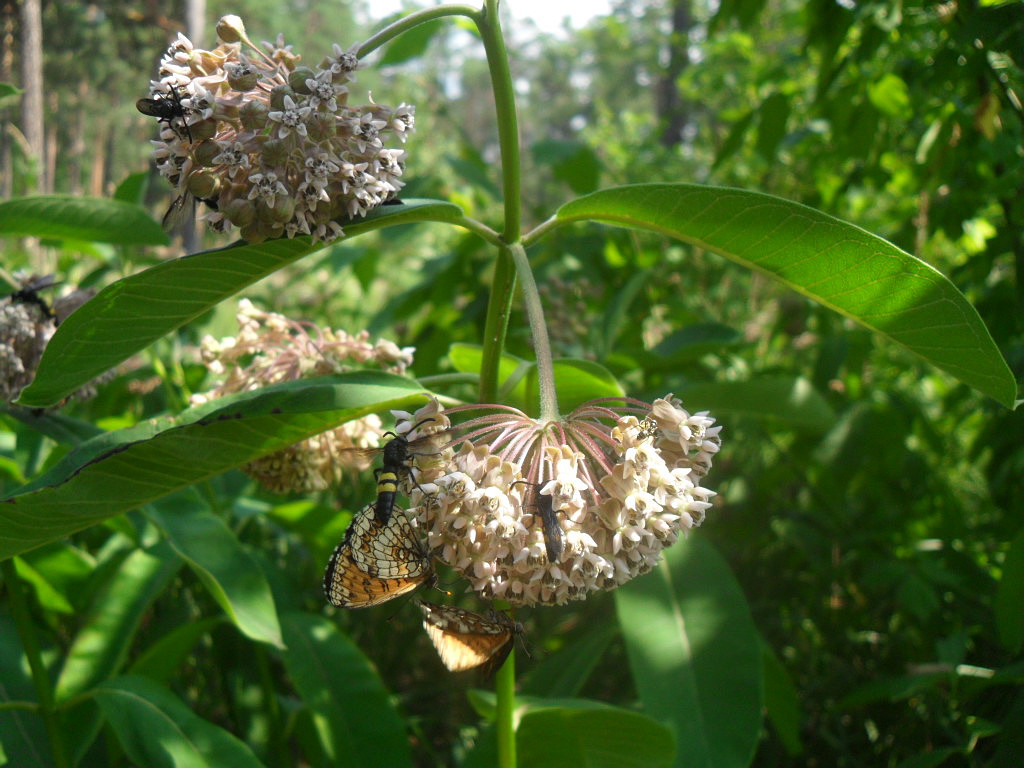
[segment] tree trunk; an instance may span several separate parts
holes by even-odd
[[[660,139],[663,146],[672,147],[680,143],[683,131],[688,119],[688,111],[680,96],[676,82],[689,63],[689,32],[694,25],[690,7],[690,0],[672,0],[672,28],[668,39],[669,57],[668,66],[657,84],[656,97],[656,108],[663,128]]]
[[[22,102],[22,129],[33,160],[36,166],[37,190],[44,193],[48,188],[46,173],[44,124],[43,119],[43,51],[41,9],[41,0],[21,0],[22,48],[22,87],[25,92]]]

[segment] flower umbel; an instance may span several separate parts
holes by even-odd
[[[330,241],[344,234],[333,218],[358,216],[394,197],[401,188],[404,150],[385,147],[388,141],[404,142],[413,125],[414,108],[404,103],[394,108],[373,103],[349,106],[349,87],[359,66],[354,47],[344,52],[339,46],[315,68],[298,65],[301,59],[280,36],[275,43],[264,43],[265,51],[251,43],[238,16],[225,16],[216,26],[221,42],[214,50],[197,49],[182,35],[169,47],[160,64],[159,79],[151,82],[150,99],[140,100],[140,111],[157,118],[162,126],[159,140],[153,142],[158,170],[177,187],[179,195],[191,194],[217,209],[206,217],[213,229],[226,232],[236,225],[251,244],[282,235],[311,234],[314,240]],[[356,166],[362,170],[356,179],[344,169]],[[308,184],[315,179],[316,194],[309,194]]]
[[[196,405],[239,392],[252,391],[271,384],[336,373],[372,365],[389,372],[402,374],[412,362],[413,348],[400,348],[392,342],[382,339],[373,344],[365,331],[353,336],[341,330],[323,329],[309,323],[301,323],[278,314],[260,310],[247,299],[241,299],[237,316],[240,328],[238,336],[217,341],[209,336],[203,339],[201,352],[204,362],[213,374],[224,376],[224,382],[209,392],[192,396],[192,404]],[[247,464],[243,469],[270,490],[281,493],[322,490],[339,481],[346,467],[359,472],[367,468],[371,460],[359,451],[350,450],[378,447],[384,432],[381,420],[372,414],[320,434]]]
[[[466,440],[442,467],[434,454],[430,468],[420,467],[407,491],[412,503],[409,513],[425,531],[431,554],[461,572],[485,599],[502,599],[514,605],[557,604],[584,598],[593,591],[614,588],[655,567],[663,549],[703,520],[714,492],[699,485],[720,446],[720,428],[706,412],[690,414],[670,395],[650,405],[627,398],[586,403],[563,420],[543,423],[509,407],[493,406],[495,412],[466,422],[456,429]],[[402,425],[439,417],[436,403],[414,414],[395,413]]]

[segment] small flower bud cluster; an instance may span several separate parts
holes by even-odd
[[[402,348],[384,339],[372,344],[366,331],[352,336],[340,330],[323,329],[309,323],[300,323],[278,314],[257,309],[248,299],[241,299],[237,316],[240,328],[238,336],[217,341],[210,336],[203,338],[201,349],[203,361],[211,372],[224,378],[224,382],[209,392],[192,396],[192,404],[197,405],[238,392],[251,391],[276,383],[337,373],[374,365],[388,372],[402,374],[413,361],[413,348]],[[269,490],[280,493],[323,490],[340,481],[344,470],[364,471],[372,462],[372,458],[359,450],[378,447],[384,432],[382,421],[375,415],[370,415],[320,434],[248,464],[243,469]]]
[[[43,307],[34,303],[16,301],[6,298],[0,305],[0,400],[7,402],[17,399],[21,392],[32,380],[46,346],[56,329],[56,323]]]
[[[163,127],[154,152],[159,172],[177,186],[180,195],[192,195],[217,209],[206,217],[214,230],[226,231],[237,225],[244,240],[254,243],[283,235],[310,234],[314,241],[328,242],[344,234],[335,218],[357,218],[396,195],[402,184],[405,151],[384,146],[390,137],[403,144],[414,125],[414,106],[348,105],[349,85],[360,65],[353,48],[346,51],[338,47],[316,67],[299,66],[300,58],[279,36],[275,43],[263,43],[266,53],[249,41],[239,17],[226,16],[216,25],[221,44],[211,51],[198,49],[180,33],[161,61],[158,81],[152,81],[146,113],[158,117]]]
[[[87,301],[95,292],[90,289],[77,289],[55,300],[52,307],[31,287],[48,288],[55,284],[53,277],[37,278],[15,276],[23,287],[10,296],[0,299],[0,401],[11,402],[17,399],[24,388],[33,380],[44,351],[60,322]],[[95,396],[98,386],[114,378],[115,372],[110,370],[84,385],[72,395],[81,401]]]
[[[583,406],[561,422],[541,423],[511,409],[466,422],[456,429],[468,437],[451,459],[439,467],[437,456],[418,455],[408,493],[413,505],[408,512],[423,530],[431,553],[466,577],[483,598],[504,600],[514,605],[559,604],[584,597],[596,590],[612,589],[655,567],[663,549],[702,521],[715,493],[699,485],[720,445],[720,428],[706,412],[690,414],[670,395],[649,406],[631,400],[616,409],[599,402]],[[437,417],[436,402],[415,414],[395,414],[410,424]],[[422,458],[432,461],[430,468],[418,467]]]

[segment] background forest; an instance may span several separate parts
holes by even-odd
[[[707,483],[719,493],[704,525],[677,548],[700,547],[685,567],[697,603],[710,582],[735,583],[759,637],[758,727],[752,743],[711,727],[690,766],[1020,766],[1024,757],[1024,416],[821,304],[709,251],[648,232],[589,224],[560,229],[528,250],[558,357],[582,358],[608,369],[627,394],[648,400],[674,391],[690,411],[709,410],[723,426],[723,447]],[[803,203],[880,235],[945,274],[977,309],[1018,380],[1024,367],[1024,6],[1014,1],[635,0],[555,36],[509,20],[505,27],[520,119],[524,225],[535,227],[566,201],[604,187],[641,182],[690,182],[760,191]],[[324,565],[352,515],[376,494],[371,473],[349,474],[341,487],[303,496],[273,494],[233,469],[187,490],[5,561],[0,607],[0,766],[138,765],[136,749],[82,697],[92,684],[126,673],[151,678],[178,698],[166,711],[191,712],[247,744],[262,765],[492,765],[488,681],[444,670],[412,606],[348,612],[328,608],[320,588]],[[138,203],[158,222],[173,195],[148,166],[154,122],[135,111],[187,10],[177,2],[4,0],[0,5],[0,189],[4,200],[49,193]],[[494,263],[474,233],[421,222],[336,242],[256,283],[242,294],[262,309],[415,348],[414,377],[455,376],[481,342]],[[401,197],[450,200],[483,222],[500,221],[502,207],[494,101],[479,41],[466,27],[445,18],[417,28],[370,57],[354,88],[382,102],[417,105]],[[237,303],[230,299],[142,351],[85,398],[36,424],[14,405],[0,410],[0,491],[5,498],[53,466],[83,437],[177,414],[214,383],[197,352],[202,338],[235,335]],[[555,701],[584,698],[651,715],[628,648],[632,613],[611,594],[522,613],[532,657],[516,652],[521,694]],[[314,704],[319,671],[280,658],[272,639],[237,614],[266,609],[237,604],[184,540],[204,527],[171,521],[173,510],[200,508],[241,541],[246,566],[263,573],[278,611],[302,612],[304,626],[350,638],[339,668],[360,670],[348,703],[374,714],[373,730],[328,740],[326,719],[352,716]],[[80,240],[24,238],[0,210],[4,270],[59,277],[50,299],[75,287],[97,289],[184,253],[181,240],[146,248]],[[366,38],[383,23],[370,4],[209,0],[199,26],[208,47],[221,14],[239,14],[254,40],[284,39],[314,58]],[[49,676],[73,712],[58,756],[52,750],[59,723],[18,702],[40,701],[39,678]],[[42,18],[42,87],[34,92],[21,67],[28,54],[26,19],[34,6]],[[556,738],[538,730],[520,765],[561,765]],[[532,361],[529,324],[514,301],[506,351]],[[190,252],[226,246],[235,239],[202,231]],[[32,644],[46,667],[30,670],[25,651]],[[42,122],[25,122],[36,97]],[[171,755],[168,765],[204,765]]]

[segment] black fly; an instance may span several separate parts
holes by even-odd
[[[178,87],[170,87],[169,95],[157,94],[152,98],[142,98],[137,100],[136,105],[137,110],[144,115],[157,118],[161,124],[166,124],[178,137],[183,138],[179,130],[183,127],[190,143],[193,141],[189,126],[186,119],[187,109],[182,103]],[[177,126],[174,121],[178,121]]]

